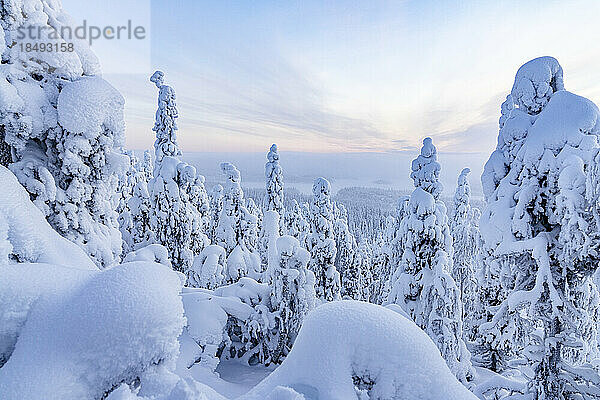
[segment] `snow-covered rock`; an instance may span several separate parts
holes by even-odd
[[[246,400],[256,400],[268,398],[274,392],[284,393],[280,386],[289,387],[301,394],[307,399],[317,400],[345,400],[358,399],[354,383],[360,382],[361,389],[368,389],[370,398],[377,399],[417,400],[460,400],[477,399],[451,373],[431,339],[411,321],[397,313],[380,306],[354,301],[341,301],[323,304],[308,315],[292,350],[282,365],[241,399]]]

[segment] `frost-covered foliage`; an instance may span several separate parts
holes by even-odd
[[[150,195],[148,188],[148,183],[145,179],[137,182],[133,188],[132,195],[127,201],[128,213],[124,218],[124,225],[129,232],[128,239],[128,249],[135,250],[145,246],[156,242],[156,237],[151,224],[151,218],[153,211]]]
[[[314,274],[307,268],[310,256],[307,250],[303,249],[297,239],[287,235],[277,238],[276,243],[276,262],[269,275],[269,284],[271,289],[270,300],[271,308],[276,317],[277,329],[275,336],[271,339],[273,351],[271,357],[273,362],[278,363],[289,353],[304,319],[308,312],[315,307],[316,297],[314,286],[315,282]]]
[[[507,296],[482,334],[495,336],[498,340],[515,341],[527,339],[517,351],[525,365],[522,370],[528,381],[526,392],[539,399],[600,398],[600,378],[586,363],[597,354],[597,327],[598,293],[591,277],[598,267],[599,228],[597,167],[600,147],[598,140],[598,108],[590,101],[564,90],[562,69],[554,58],[542,57],[528,62],[518,70],[511,94],[514,103],[499,132],[498,145],[486,165],[482,178],[487,204],[482,216],[481,231],[487,249],[493,253],[495,261],[502,266],[503,284],[507,285]]]
[[[117,263],[121,253],[121,241],[116,212],[111,206],[114,190],[113,183],[127,165],[118,148],[124,143],[123,98],[117,91],[99,76],[100,68],[98,61],[84,41],[75,40],[72,52],[57,52],[21,51],[21,45],[31,39],[19,37],[18,30],[39,27],[43,36],[39,41],[59,45],[67,43],[59,35],[61,27],[70,25],[71,21],[61,8],[60,2],[35,0],[8,2],[2,5],[0,42],[12,44],[3,53],[0,75],[0,139],[3,165],[9,166],[53,227],[63,236],[81,245],[99,266],[105,267]]]
[[[209,223],[208,236],[211,243],[216,243],[216,232],[219,220],[223,207],[223,188],[220,184],[216,184],[212,189],[210,193],[209,200],[209,211],[210,218]]]
[[[336,241],[336,245],[337,251],[335,264],[336,270],[341,274],[341,295],[350,299],[358,300],[362,300],[362,292],[361,281],[362,272],[360,269],[361,265],[356,262],[356,240],[350,232],[346,220],[342,218],[338,218],[334,224],[334,233]]]
[[[176,132],[178,128],[176,121],[178,115],[178,111],[176,105],[176,97],[175,92],[172,87],[164,84],[164,73],[161,71],[157,71],[150,77],[150,81],[154,83],[159,90],[158,99],[158,106],[155,117],[155,122],[153,130],[156,134],[156,139],[154,144],[155,154],[155,163],[160,163],[165,156],[176,157],[181,156],[181,151],[177,143]]]
[[[383,234],[378,239],[373,256],[373,282],[372,287],[371,302],[378,304],[383,304],[387,302],[391,289],[392,284],[397,281],[399,277],[403,272],[402,266],[403,244],[401,230],[400,230],[403,219],[408,213],[410,196],[402,196],[399,200],[396,209],[396,214],[387,217]]]
[[[457,186],[454,197],[454,206],[452,216],[450,220],[451,235],[453,239],[453,265],[452,276],[459,288],[461,302],[463,306],[464,326],[465,339],[473,340],[473,338],[471,326],[466,323],[467,317],[474,315],[477,289],[477,282],[475,277],[476,257],[479,253],[480,238],[477,225],[474,225],[473,214],[470,203],[471,192],[469,183],[467,177],[470,172],[470,168],[465,168],[461,172],[458,178]]]
[[[276,328],[275,316],[270,309],[270,295],[271,291],[269,285],[265,283],[260,283],[248,277],[242,277],[236,283],[215,289],[214,293],[219,297],[240,299],[241,304],[235,303],[236,308],[228,320],[226,329],[229,340],[224,346],[221,353],[221,358],[235,358],[249,365],[254,365],[259,363],[270,364],[273,345],[269,341],[271,334]]]
[[[258,238],[257,225],[257,217],[246,209],[243,191],[241,187],[241,174],[232,163],[221,163],[221,169],[226,179],[223,200],[223,206],[215,234],[216,243],[225,249],[227,256],[226,281],[232,283],[249,274],[254,274],[260,271],[260,257],[255,251],[255,246]]]
[[[186,273],[192,265],[194,255],[192,249],[192,238],[194,218],[193,208],[186,193],[189,180],[189,177],[195,176],[195,168],[173,157],[166,156],[155,163],[154,178],[148,183],[152,212],[150,219],[150,227],[156,238],[157,242],[168,249],[174,269]]]
[[[267,159],[268,161],[265,166],[266,189],[265,206],[265,211],[276,211],[280,216],[284,216],[284,200],[283,196],[284,194],[283,190],[284,186],[283,177],[283,172],[279,162],[279,155],[277,145],[273,143],[267,155]]]
[[[473,373],[468,352],[462,338],[462,309],[459,289],[449,273],[452,269],[452,242],[445,205],[437,199],[442,189],[438,177],[440,169],[435,149],[430,138],[425,138],[421,154],[413,163],[413,177],[416,188],[411,194],[407,213],[402,220],[400,231],[403,252],[399,268],[401,272],[394,275],[388,302],[400,305],[404,310],[434,341],[454,374],[464,383],[472,378]]]
[[[301,208],[297,200],[293,198],[292,205],[286,209],[283,222],[283,232],[288,235],[295,237],[302,244],[306,243],[306,238],[310,231],[310,225],[305,219]]]
[[[21,186],[13,173],[5,167],[0,166],[0,226],[0,257],[4,260],[21,263],[25,262],[48,263],[93,270],[98,268],[79,246],[62,237],[49,225],[41,211],[32,203],[26,190]]]
[[[272,393],[281,393],[282,387],[290,387],[303,396],[298,398],[329,400],[366,398],[373,399],[423,399],[476,400],[475,396],[456,380],[440,356],[438,350],[428,337],[410,320],[393,311],[380,306],[354,301],[340,301],[321,305],[311,312],[305,320],[292,350],[282,364],[240,400],[260,400],[268,398]],[[283,397],[270,397],[276,399]]]
[[[337,250],[334,238],[333,225],[333,207],[330,196],[331,187],[329,182],[324,178],[317,178],[313,185],[313,198],[310,207],[310,217],[311,233],[307,240],[307,247],[311,254],[310,269],[314,272],[316,279],[316,291],[318,298],[327,301],[339,300],[341,297],[340,292],[341,288],[340,279],[340,274],[336,269],[334,264]]]
[[[193,217],[192,226],[191,247],[193,254],[198,254],[211,243],[206,232],[210,227],[210,207],[208,195],[204,185],[205,179],[203,175],[198,174],[187,184],[187,193],[190,204],[192,208],[190,213]]]

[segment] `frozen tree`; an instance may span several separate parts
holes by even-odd
[[[151,216],[153,211],[148,188],[148,183],[144,180],[140,180],[134,185],[132,196],[127,200],[129,212],[128,216],[129,220],[126,224],[129,230],[129,249],[134,250],[144,247],[150,244],[155,243],[156,237],[151,224]]]
[[[380,304],[386,302],[390,292],[392,284],[396,281],[403,272],[402,266],[403,244],[400,228],[404,217],[408,214],[410,196],[402,196],[398,202],[395,216],[387,216],[386,221],[384,234],[381,240],[380,248],[375,259],[374,274],[373,302]]]
[[[246,209],[244,195],[241,185],[241,174],[232,163],[221,163],[221,169],[226,179],[223,200],[223,206],[215,234],[215,242],[225,249],[227,257],[226,279],[228,283],[236,282],[243,276],[260,272],[260,257],[254,251],[257,238],[257,217],[253,215]]]
[[[158,106],[155,117],[155,123],[153,130],[156,134],[156,139],[154,144],[155,154],[155,163],[160,163],[165,156],[177,157],[181,156],[181,152],[177,143],[176,132],[178,128],[176,121],[178,115],[175,92],[172,87],[164,84],[164,73],[161,71],[157,71],[150,77],[150,81],[154,83],[159,90],[158,99]]]
[[[453,266],[452,275],[458,285],[460,292],[460,298],[463,305],[463,312],[464,320],[470,319],[474,312],[477,288],[477,284],[475,276],[475,258],[479,251],[479,235],[477,227],[473,225],[473,217],[470,202],[471,189],[467,177],[470,172],[470,168],[465,168],[461,172],[458,178],[457,186],[454,197],[454,206],[452,216],[450,222],[451,233],[453,240]],[[464,329],[465,337],[471,332],[471,327],[465,323]]]
[[[219,183],[213,187],[211,191],[209,200],[210,218],[208,234],[211,243],[216,243],[216,237],[215,235],[219,220],[223,207],[223,188]]]
[[[308,249],[311,254],[310,268],[314,273],[316,277],[316,292],[319,299],[326,301],[340,300],[340,276],[334,265],[336,254],[336,246],[333,231],[333,206],[330,197],[331,188],[329,182],[324,178],[317,178],[313,185],[313,198],[310,208],[311,233],[307,241]]]
[[[564,90],[562,69],[554,58],[542,57],[526,63],[518,70],[511,94],[515,104],[500,130],[497,147],[486,164],[482,178],[487,204],[482,216],[481,229],[486,248],[508,267],[502,273],[508,289],[508,294],[485,331],[505,336],[511,333],[509,322],[522,318],[521,329],[511,339],[527,338],[521,353],[527,365],[524,370],[528,381],[528,391],[535,399],[553,399],[600,398],[600,377],[587,363],[588,355],[597,352],[596,335],[597,290],[591,278],[598,266],[599,229],[598,222],[598,181],[593,171],[598,163],[598,108],[590,101]]]
[[[192,238],[195,217],[192,211],[192,206],[186,193],[188,184],[191,176],[195,176],[195,168],[174,157],[166,156],[155,163],[154,177],[148,184],[149,194],[152,211],[150,218],[150,227],[156,238],[157,242],[168,249],[174,270],[186,273],[192,265],[194,255],[192,249]]]
[[[364,239],[358,244],[354,258],[354,264],[356,264],[356,269],[360,271],[358,287],[359,286],[360,297],[358,299],[369,302],[372,298],[372,291],[374,279],[370,251],[367,241]]]
[[[41,34],[39,41],[53,46],[68,45],[60,36],[61,29],[71,19],[62,11],[60,2],[17,1],[0,4],[0,34],[3,52],[0,76],[0,92],[2,96],[0,107],[0,162],[10,168],[30,194],[32,200],[46,216],[49,223],[63,236],[81,245],[99,266],[106,267],[118,262],[121,254],[121,240],[117,213],[111,205],[118,176],[127,169],[127,160],[119,151],[124,142],[123,99],[119,92],[99,76],[100,63],[84,41],[74,40],[71,52],[59,52],[21,51],[24,42],[17,32],[36,26]]]
[[[191,215],[193,215],[193,224],[191,242],[192,240],[192,250],[195,255],[199,254],[204,248],[210,244],[210,241],[206,233],[210,228],[210,207],[208,195],[204,185],[205,179],[203,175],[197,174],[187,187],[189,201],[192,208]]]
[[[285,234],[295,237],[302,244],[304,244],[307,235],[310,231],[310,224],[305,219],[301,207],[296,199],[292,199],[291,207],[288,207],[285,211],[283,226],[283,230]]]
[[[225,280],[225,264],[226,262],[225,251],[221,246],[215,245],[209,245],[203,249],[201,253],[194,258],[193,265],[187,275],[187,286],[212,289],[222,286]]]
[[[465,383],[472,378],[473,372],[470,361],[470,357],[462,338],[462,311],[459,289],[449,273],[452,269],[452,242],[445,205],[438,199],[442,191],[442,186],[438,178],[440,170],[435,148],[430,138],[425,138],[421,153],[412,163],[412,176],[416,188],[411,194],[407,212],[402,221],[400,228],[403,252],[400,267],[402,272],[395,275],[387,302],[399,304],[404,310],[434,341],[448,365],[457,378]]]
[[[360,269],[361,265],[355,261],[356,242],[354,237],[350,232],[346,220],[340,218],[335,221],[334,230],[336,241],[336,245],[337,251],[335,264],[336,270],[340,273],[342,286],[341,291],[341,295],[355,300],[360,300],[362,296],[360,281],[363,271]]]
[[[277,324],[276,339],[272,340],[274,349],[272,353],[272,360],[276,363],[280,362],[282,357],[286,356],[291,348],[302,324],[304,318],[310,310],[316,306],[315,281],[315,276],[307,267],[310,257],[308,251],[302,248],[298,240],[288,235],[285,235],[276,239],[276,261],[270,273],[270,286],[271,290],[270,297],[271,307],[276,317]]]
[[[283,176],[283,172],[279,162],[279,156],[277,144],[273,144],[270,149],[267,155],[267,159],[268,161],[265,166],[266,189],[265,206],[265,211],[276,211],[280,216],[284,216],[284,196],[283,191],[284,187]]]

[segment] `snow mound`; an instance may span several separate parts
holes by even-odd
[[[395,312],[380,306],[356,301],[337,301],[322,305],[309,314],[290,353],[282,365],[241,399],[254,400],[269,398],[276,391],[282,392],[279,386],[289,387],[309,400],[345,400],[358,399],[354,383],[362,390],[368,390],[371,399],[423,400],[458,400],[477,399],[453,375],[440,355],[438,349],[428,336],[412,322]]]
[[[8,239],[12,247],[12,255],[19,261],[24,261],[62,265],[82,269],[97,270],[96,266],[80,247],[59,235],[48,223],[40,210],[31,202],[28,194],[11,171],[4,167],[0,166],[0,212],[0,217],[4,219],[7,227],[7,239],[0,236],[0,241]]]
[[[98,271],[86,270],[81,270],[48,264],[25,264],[18,264],[0,265],[0,367],[10,358],[31,309],[34,304],[47,294],[66,294],[78,287],[91,278]]]
[[[103,132],[103,126],[113,132],[116,138],[123,139],[125,126],[123,116],[124,99],[119,92],[101,77],[93,77],[84,77],[78,80],[66,84],[59,95],[57,108],[58,112],[58,120],[61,126],[72,133],[82,133],[86,138],[91,139],[95,138]],[[116,143],[117,147],[125,143]]]
[[[152,262],[164,265],[171,268],[171,263],[169,258],[168,251],[165,247],[159,244],[151,244],[131,252],[126,255],[123,261],[124,263],[138,261],[143,261]]]
[[[133,262],[96,272],[20,265],[18,269],[36,277],[31,284],[14,279],[19,285],[7,285],[16,298],[28,297],[19,294],[21,290],[28,292],[44,291],[43,295],[32,305],[12,354],[0,371],[0,392],[4,400],[21,399],[65,400],[93,399],[100,398],[123,382],[132,382],[149,370],[174,370],[179,347],[177,339],[184,325],[183,308],[179,294],[181,282],[177,274],[162,265],[143,262]],[[70,282],[47,287],[43,280]],[[14,275],[16,267],[10,266],[0,271]],[[57,280],[53,273],[62,277]]]

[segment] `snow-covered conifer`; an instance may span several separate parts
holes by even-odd
[[[114,183],[127,167],[126,157],[120,155],[120,147],[124,144],[123,99],[119,92],[99,76],[100,66],[97,59],[84,41],[74,40],[72,52],[59,52],[21,51],[23,40],[16,32],[35,26],[42,36],[38,39],[49,47],[67,45],[61,36],[61,29],[70,19],[61,8],[60,2],[18,2],[3,3],[0,23],[3,27],[0,34],[2,44],[11,43],[3,53],[2,62],[4,67],[0,72],[0,90],[3,100],[0,109],[0,135],[2,164],[9,166],[53,227],[63,236],[80,244],[99,266],[104,267],[117,263],[121,254],[121,237],[117,220],[118,216],[111,204],[114,193]]]
[[[193,208],[191,212],[194,218],[193,222],[192,237],[192,250],[195,255],[199,254],[204,248],[210,244],[210,241],[206,233],[209,229],[210,217],[210,207],[208,195],[204,185],[205,179],[203,175],[197,174],[193,180],[188,186],[187,190],[190,204]]]
[[[241,185],[241,174],[232,163],[221,163],[221,169],[226,179],[223,200],[223,206],[215,234],[216,243],[225,249],[227,257],[226,281],[230,283],[236,282],[243,276],[260,272],[260,256],[254,252],[257,235],[257,217],[253,215],[246,209],[244,195]]]
[[[336,247],[337,251],[336,255],[335,266],[341,277],[341,296],[360,301],[362,297],[362,289],[360,280],[363,272],[360,268],[361,264],[356,262],[355,255],[357,245],[354,237],[350,232],[346,221],[341,217],[335,221],[334,230],[336,241]]]
[[[277,337],[274,341],[274,349],[272,353],[272,360],[277,363],[289,352],[302,324],[304,318],[310,310],[314,308],[316,303],[315,284],[315,275],[307,268],[310,256],[307,250],[301,248],[299,241],[291,236],[285,235],[276,239],[276,263],[270,274],[270,286],[271,290],[270,299],[272,309],[277,317]]]
[[[334,265],[336,253],[336,246],[333,231],[333,206],[330,197],[331,185],[325,178],[317,178],[313,185],[313,198],[310,208],[311,233],[307,241],[308,249],[311,254],[310,268],[314,273],[316,277],[316,292],[318,297],[325,301],[339,300],[341,287],[340,280],[340,276]]]
[[[400,228],[403,251],[400,268],[402,272],[394,277],[388,301],[400,305],[404,310],[434,341],[448,365],[457,378],[465,383],[472,378],[473,372],[470,361],[470,355],[462,338],[462,311],[459,289],[449,273],[452,269],[452,242],[445,205],[438,199],[442,191],[442,186],[439,180],[440,165],[437,161],[436,150],[430,138],[425,138],[421,153],[413,162],[411,176],[416,187],[410,197],[407,215],[403,218]]]
[[[178,128],[176,121],[178,115],[178,111],[176,105],[176,97],[175,92],[172,87],[164,84],[164,73],[161,71],[157,71],[150,77],[150,81],[154,83],[159,90],[158,99],[158,106],[155,117],[155,123],[153,130],[156,134],[156,139],[154,144],[155,154],[155,164],[160,163],[164,156],[179,157],[181,152],[177,143],[176,132]]]
[[[219,183],[212,188],[209,198],[210,210],[210,220],[208,232],[208,236],[211,243],[216,243],[216,237],[215,235],[219,220],[223,207],[223,188]]]
[[[474,312],[477,288],[477,282],[475,276],[475,258],[479,251],[479,235],[477,227],[473,225],[473,217],[470,202],[471,189],[467,177],[470,172],[470,168],[464,168],[458,177],[457,186],[454,197],[454,206],[452,216],[450,222],[451,233],[453,240],[453,266],[452,275],[459,288],[461,301],[463,305],[463,320],[470,319]],[[464,332],[466,338],[471,331],[471,327],[464,324]]]
[[[283,176],[283,172],[279,162],[279,156],[277,144],[273,144],[268,152],[267,157],[268,162],[265,165],[266,190],[265,205],[265,211],[276,211],[282,218],[284,214],[284,195],[283,191],[284,187]]]
[[[291,207],[287,208],[285,211],[283,227],[283,231],[288,235],[292,236],[299,240],[301,244],[305,243],[305,238],[310,232],[310,227],[309,223],[305,219],[301,207],[296,199],[292,199]]]
[[[597,290],[591,278],[598,266],[600,239],[598,234],[597,205],[597,184],[585,179],[594,167],[600,148],[598,141],[598,108],[590,101],[564,90],[562,69],[555,58],[542,57],[524,64],[517,72],[511,94],[515,105],[500,130],[497,148],[486,164],[482,178],[487,204],[482,216],[481,229],[486,248],[509,267],[504,273],[509,283],[508,293],[486,331],[506,336],[508,324],[504,321],[524,320],[521,326],[528,338],[520,352],[528,362],[528,390],[535,398],[554,399],[577,398],[582,392],[591,398],[600,397],[600,378],[586,364],[587,354],[596,352],[596,329],[592,314],[597,308]],[[524,332],[513,332],[513,340],[520,340]]]
[[[194,258],[193,265],[187,275],[187,286],[212,289],[222,286],[225,280],[225,266],[226,262],[225,251],[221,246],[215,245],[207,245],[199,255]]]
[[[149,194],[152,211],[150,218],[150,226],[155,235],[157,242],[168,249],[172,264],[174,269],[185,273],[192,265],[194,255],[192,249],[192,235],[194,227],[194,215],[192,211],[192,206],[186,193],[189,182],[189,176],[195,176],[195,168],[174,157],[166,156],[155,163],[154,177],[148,184]]]

